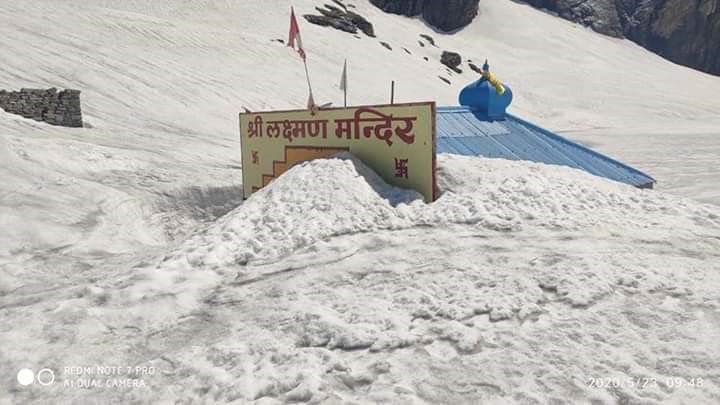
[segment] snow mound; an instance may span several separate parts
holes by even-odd
[[[529,226],[576,230],[592,227],[619,229],[628,227],[643,228],[654,225],[654,232],[658,232],[660,223],[667,231],[699,223],[720,224],[717,208],[605,180],[574,169],[533,163],[444,155],[439,156],[438,180],[441,196],[433,204],[425,204],[417,192],[393,188],[361,162],[347,155],[334,159],[324,159],[306,162],[291,169],[203,232],[189,239],[164,261],[182,267],[245,265],[252,261],[274,260],[298,249],[335,236],[390,229],[395,230],[421,226],[443,226],[453,224],[471,224],[493,231],[517,231]]]
[[[422,198],[418,193],[389,186],[376,174],[356,159],[346,155],[335,159],[325,159],[302,163],[282,175],[270,185],[256,193],[242,205],[224,217],[202,234],[192,238],[183,246],[178,254],[194,267],[209,265],[244,264],[253,259],[279,257],[322,239],[338,235],[385,229],[405,228],[412,225],[394,209],[393,205],[408,203]]]
[[[580,170],[566,167],[521,161],[512,161],[446,155],[441,157],[438,172],[438,184],[443,194],[429,212],[454,222],[467,222],[498,223],[516,228],[531,224],[569,229],[583,229],[589,226],[610,227],[647,227],[661,224],[670,226],[701,223],[718,224],[718,209],[714,206],[707,205],[651,190],[641,190],[634,187],[595,176]]]

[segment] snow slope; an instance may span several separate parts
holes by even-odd
[[[319,161],[299,166],[242,205],[237,113],[241,109],[297,108],[306,104],[303,71],[297,55],[273,39],[286,37],[288,2],[272,1],[32,0],[0,3],[0,88],[59,86],[81,89],[87,129],[57,128],[0,112],[0,365],[0,401],[9,403],[281,401],[450,403],[467,402],[660,402],[713,403],[720,398],[719,305],[720,208],[684,198],[718,203],[720,103],[720,80],[670,63],[627,41],[606,38],[508,0],[483,0],[480,16],[470,27],[452,36],[432,32],[421,21],[386,15],[360,0],[356,8],[376,25],[377,40],[301,23],[318,101],[340,101],[336,86],[343,58],[350,58],[351,103],[384,103],[389,80],[398,80],[398,101],[434,100],[451,106],[462,86],[476,78],[472,73],[450,74],[438,63],[440,48],[418,46],[418,33],[432,33],[442,49],[456,50],[477,62],[488,56],[496,73],[513,87],[517,97],[510,111],[624,158],[655,177],[670,193],[636,190],[569,169],[524,163],[441,156],[439,178],[444,195],[432,206],[416,201],[413,193],[390,188],[359,163],[347,158]],[[158,373],[142,377],[147,388],[65,387],[79,377],[63,370],[71,366],[155,366]],[[14,378],[21,367],[54,369],[58,380],[53,386],[19,387]],[[674,378],[703,378],[703,387],[670,385]],[[618,387],[591,387],[596,378],[623,378]],[[310,12],[319,1],[293,1],[298,13]],[[626,378],[655,378],[645,388],[630,385]],[[391,43],[392,53],[378,44],[379,39]],[[438,74],[452,79],[451,87],[437,78]]]
[[[3,67],[0,77],[5,87],[72,86],[82,89],[86,116],[95,127],[122,126],[183,130],[234,137],[236,130],[228,118],[237,114],[239,104],[252,109],[304,107],[307,95],[301,62],[291,51],[273,39],[287,37],[288,1],[234,2],[218,0],[155,2],[151,0],[96,0],[90,5],[81,0],[32,0],[3,4]],[[518,89],[512,111],[556,130],[607,128],[636,132],[686,130],[689,126],[699,132],[716,132],[719,122],[716,95],[720,88],[717,78],[675,65],[627,41],[605,37],[519,4],[504,0],[489,0],[474,24],[454,35],[435,34],[419,20],[388,16],[366,2],[357,2],[357,10],[375,24],[378,39],[354,36],[301,22],[318,100],[341,102],[341,93],[336,89],[344,57],[350,59],[351,103],[387,103],[389,82],[396,79],[398,101],[437,100],[439,104],[455,105],[460,88],[477,77],[466,65],[462,75],[450,74],[437,62],[442,49],[457,50],[477,63],[488,57],[497,75]],[[321,2],[302,0],[293,2],[299,14],[312,12]],[[418,45],[420,32],[432,34],[441,48]],[[388,51],[379,44],[379,40],[388,41],[395,51]],[[435,76],[449,77],[454,85],[448,86]]]

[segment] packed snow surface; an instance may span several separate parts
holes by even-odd
[[[93,282],[58,281],[53,285],[27,284],[24,269],[16,269],[17,285],[6,301],[3,339],[14,342],[12,350],[3,352],[5,365],[41,364],[61,371],[65,365],[122,365],[155,367],[160,373],[142,378],[151,388],[88,390],[65,388],[10,389],[10,393],[25,399],[84,400],[99,394],[109,399],[154,401],[171,398],[216,401],[280,400],[285,401],[495,402],[600,401],[658,402],[676,400],[710,403],[718,396],[720,268],[720,208],[599,179],[573,169],[525,163],[441,155],[439,179],[443,193],[439,200],[427,206],[417,194],[389,187],[361,163],[346,156],[299,165],[204,230],[180,244],[168,254],[117,272],[112,264],[101,265]],[[673,387],[674,378],[681,378],[687,384]],[[630,384],[647,378],[644,388]],[[687,385],[702,377],[702,387]]]
[[[304,72],[296,54],[275,40],[287,36],[288,1],[26,0],[0,3],[0,88],[65,87],[81,89],[86,129],[59,128],[0,112],[0,403],[326,402],[331,403],[720,403],[720,121],[720,79],[672,64],[629,42],[607,38],[510,0],[483,0],[475,23],[452,36],[434,32],[419,20],[386,15],[362,0],[355,9],[375,24],[376,40],[301,23],[316,95],[320,102],[342,99],[336,87],[344,58],[349,58],[351,104],[386,103],[389,80],[398,80],[398,101],[434,100],[452,106],[461,87],[477,78],[466,66],[462,74],[450,73],[437,62],[443,49],[455,50],[478,63],[488,57],[495,73],[512,86],[517,97],[510,111],[628,162],[659,179],[658,191],[640,190],[565,167],[444,155],[438,157],[439,200],[427,205],[412,191],[393,188],[348,154],[298,165],[243,203],[236,113],[244,106],[254,110],[298,108],[305,104]],[[23,368],[54,371],[54,384],[19,385],[16,374]],[[309,13],[323,2],[294,0],[297,14]],[[439,47],[418,43],[420,33],[432,34]]]

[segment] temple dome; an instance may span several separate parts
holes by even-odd
[[[470,84],[463,89],[459,96],[459,101],[460,105],[468,107],[482,117],[492,120],[504,120],[507,107],[511,104],[513,96],[511,89],[507,85],[502,84],[493,77],[489,70],[489,66],[486,60],[483,68],[484,74],[480,79]],[[495,85],[499,85],[504,91],[501,95]]]

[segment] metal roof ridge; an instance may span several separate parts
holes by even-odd
[[[465,106],[438,106],[435,111],[442,112],[471,112],[474,110],[469,107]]]

